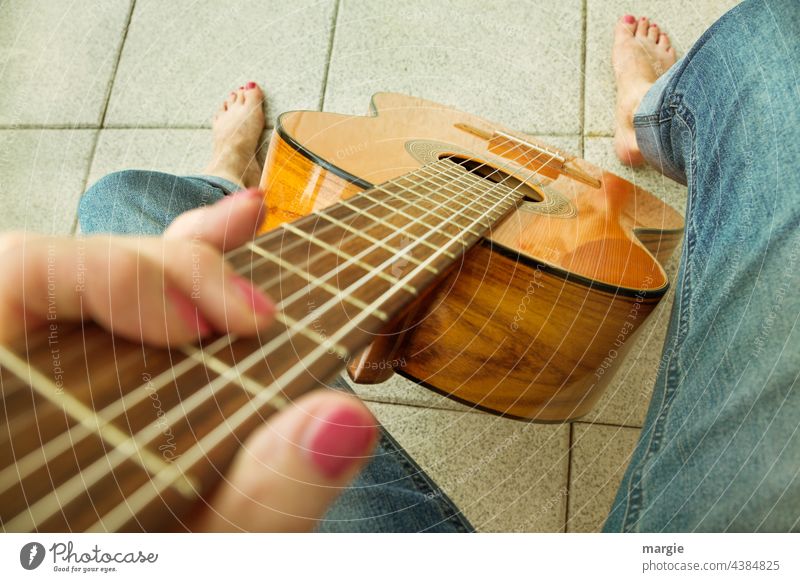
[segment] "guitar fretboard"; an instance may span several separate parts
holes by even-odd
[[[0,349],[0,387],[2,391],[0,470],[0,520],[5,531],[144,530],[178,524],[186,509],[217,483],[242,440],[261,422],[305,392],[329,380],[393,318],[430,286],[520,200],[522,193],[472,174],[453,161],[443,160],[373,188],[329,208],[276,229],[226,256],[232,266],[275,299],[279,309],[276,324],[256,338],[218,337],[197,346],[159,350],[115,338],[94,325],[58,326],[29,338],[23,350]]]

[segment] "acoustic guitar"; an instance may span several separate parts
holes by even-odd
[[[355,382],[382,382],[396,373],[471,406],[508,417],[545,422],[568,421],[584,415],[598,399],[636,331],[667,290],[668,280],[662,265],[679,241],[683,225],[681,215],[636,185],[523,134],[438,104],[397,94],[374,95],[371,116],[359,117],[307,111],[288,112],[279,117],[268,151],[262,182],[269,213],[263,231],[253,242],[227,254],[228,262],[274,298],[280,310],[275,325],[258,338],[215,337],[198,344],[163,350],[116,338],[91,323],[76,326],[58,323],[28,337],[24,346],[0,346],[0,440],[0,522],[5,531],[144,531],[180,528],[187,511],[216,486],[242,440],[267,417],[346,368]]]

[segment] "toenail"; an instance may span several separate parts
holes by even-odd
[[[244,86],[240,86],[239,89],[240,90],[244,90]]]
[[[634,23],[635,21],[635,17],[632,15],[629,14],[624,16],[624,21],[629,24]]]
[[[249,89],[253,89],[256,87],[256,83],[251,81],[247,83],[246,88]]]

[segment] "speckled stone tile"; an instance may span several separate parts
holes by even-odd
[[[454,501],[479,531],[531,531],[554,532],[563,530],[566,503],[569,430],[568,425],[534,425],[483,414],[463,413],[386,404],[368,403],[371,409],[388,430]]]
[[[211,158],[212,146],[212,135],[209,129],[106,129],[101,131],[90,172],[88,184],[92,184],[103,176],[112,172],[127,169],[142,169],[158,171],[181,175],[189,175],[200,174]],[[262,164],[266,149],[262,147],[258,154]],[[264,144],[268,140],[269,132],[265,133]]]
[[[580,0],[564,0],[560,2],[503,0],[494,2],[449,0],[439,1],[341,0],[325,98],[324,110],[363,115],[368,109],[370,95],[379,91],[402,92],[444,103],[527,132],[563,134],[580,132],[580,98],[582,54],[582,16]]]
[[[84,187],[96,130],[68,130],[28,129],[24,130],[0,130],[0,199],[3,208],[0,218],[0,230],[27,230],[50,234],[70,234],[75,222],[77,204]]]
[[[304,0],[288,3],[275,0],[243,0],[233,3],[222,3],[209,0],[138,0],[136,4],[121,58],[106,120],[106,126],[144,127],[209,127],[211,116],[229,91],[251,80],[258,82],[266,91],[269,117],[271,123],[276,113],[291,109],[319,109],[332,25],[334,0]]]
[[[573,427],[573,441],[571,462],[567,525],[567,532],[593,532],[601,530],[608,514],[638,438],[639,430],[632,428],[575,423]]]
[[[614,126],[615,84],[611,64],[611,50],[614,26],[617,19],[626,14],[649,17],[668,33],[679,57],[683,56],[707,28],[729,9],[737,4],[739,0],[718,0],[698,2],[694,0],[587,0],[586,40],[585,126],[587,135],[612,135]]]
[[[88,180],[90,185],[105,175],[117,171],[129,169],[143,169],[184,175],[189,174],[199,174],[210,159],[212,145],[211,131],[204,129],[191,130],[169,129],[103,129],[100,133]]]
[[[35,126],[96,127],[100,124],[130,9],[131,0],[108,0],[100,3],[89,0],[73,0],[69,2],[55,2],[24,0],[11,0],[0,3],[0,122],[2,126]]]

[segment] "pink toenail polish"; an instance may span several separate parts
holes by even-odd
[[[256,87],[256,83],[251,81],[247,83],[246,88],[249,89],[253,89]]]
[[[635,17],[632,15],[625,15],[624,17],[624,21],[629,24],[631,24],[635,22]]]

